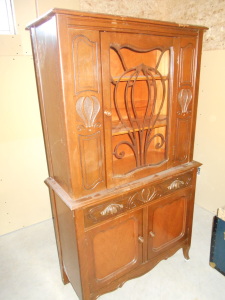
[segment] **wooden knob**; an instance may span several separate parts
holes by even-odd
[[[109,111],[105,110],[104,113],[106,116],[111,116],[113,114]]]
[[[150,231],[149,234],[151,237],[155,237],[155,236],[154,232]]]
[[[141,235],[140,237],[139,235],[138,240],[140,243],[144,243],[144,239]]]

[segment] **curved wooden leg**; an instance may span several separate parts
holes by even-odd
[[[64,285],[68,284],[69,283],[69,279],[68,279],[67,275],[64,270],[61,266],[60,264],[61,274],[62,280]]]
[[[185,260],[189,260],[190,259],[189,255],[190,245],[185,245],[183,248],[183,253]]]

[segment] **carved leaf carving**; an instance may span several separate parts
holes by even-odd
[[[178,180],[179,179],[175,180],[168,186],[169,191],[170,190],[173,190],[181,188],[184,184],[184,181]]]
[[[141,202],[145,203],[150,201],[156,197],[157,193],[157,191],[155,187],[153,186],[151,189],[147,188],[148,189],[143,189],[140,191],[129,197],[128,202],[128,206],[129,208],[134,207],[136,207],[136,202]]]
[[[103,204],[91,208],[87,208],[85,215],[85,220],[86,226],[89,226],[118,214],[123,213],[128,210],[132,209],[136,207],[139,207],[150,201],[153,201],[163,196],[173,193],[173,191],[180,188],[184,188],[190,185],[192,181],[192,173],[187,173],[189,174],[184,174],[178,177],[171,182],[172,179],[167,180],[153,186],[146,187],[133,193],[123,197],[123,199],[115,199],[113,204],[112,202]]]
[[[180,111],[179,114],[184,114],[188,113],[188,107],[192,99],[192,93],[190,89],[184,89],[180,90],[180,91],[178,95],[178,101],[180,105],[181,109],[181,113]]]
[[[117,213],[121,210],[123,209],[123,204],[111,204],[109,205],[102,211],[99,213],[103,216],[112,215]]]
[[[76,109],[79,116],[82,120],[84,125],[80,125],[78,126],[78,130],[79,130],[86,129],[84,128],[90,129],[93,127],[100,127],[101,125],[100,123],[96,123],[95,125],[95,120],[100,110],[100,104],[98,100],[95,96],[89,96],[85,97],[80,97],[77,102],[76,105]]]

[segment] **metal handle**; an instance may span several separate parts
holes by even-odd
[[[150,230],[149,234],[151,237],[155,237],[155,233],[151,231]]]
[[[141,235],[140,237],[139,235],[138,240],[140,243],[144,243],[144,239]]]
[[[113,114],[109,111],[105,110],[104,113],[106,116],[111,116]]]

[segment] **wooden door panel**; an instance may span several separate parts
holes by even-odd
[[[93,249],[95,260],[95,264],[96,278],[101,280],[106,277],[122,268],[126,267],[136,262],[138,258],[138,252],[137,250],[138,246],[136,237],[138,232],[133,233],[138,229],[135,228],[134,219],[129,219],[123,223],[104,231],[99,232],[93,239]]]
[[[89,262],[89,275],[92,289],[103,286],[113,278],[113,280],[130,270],[138,266],[142,261],[142,243],[139,242],[139,237],[142,237],[142,210],[140,210],[135,213],[124,216],[110,222],[101,225],[87,232],[87,242],[89,246],[87,258]]]
[[[191,190],[187,191],[183,191],[176,193],[168,198],[160,200],[160,201],[149,208],[148,232],[149,236],[148,251],[148,255],[149,259],[155,256],[160,254],[162,251],[166,251],[169,247],[175,245],[175,243],[187,238],[188,229],[191,225],[189,223],[190,219],[188,214],[191,209],[193,203],[190,201],[191,195]]]
[[[155,236],[152,243],[153,247],[153,251],[157,251],[171,243],[175,241],[184,235],[186,222],[186,199],[182,197],[172,202],[162,206],[156,208],[153,214],[153,226],[152,231],[154,232]]]

